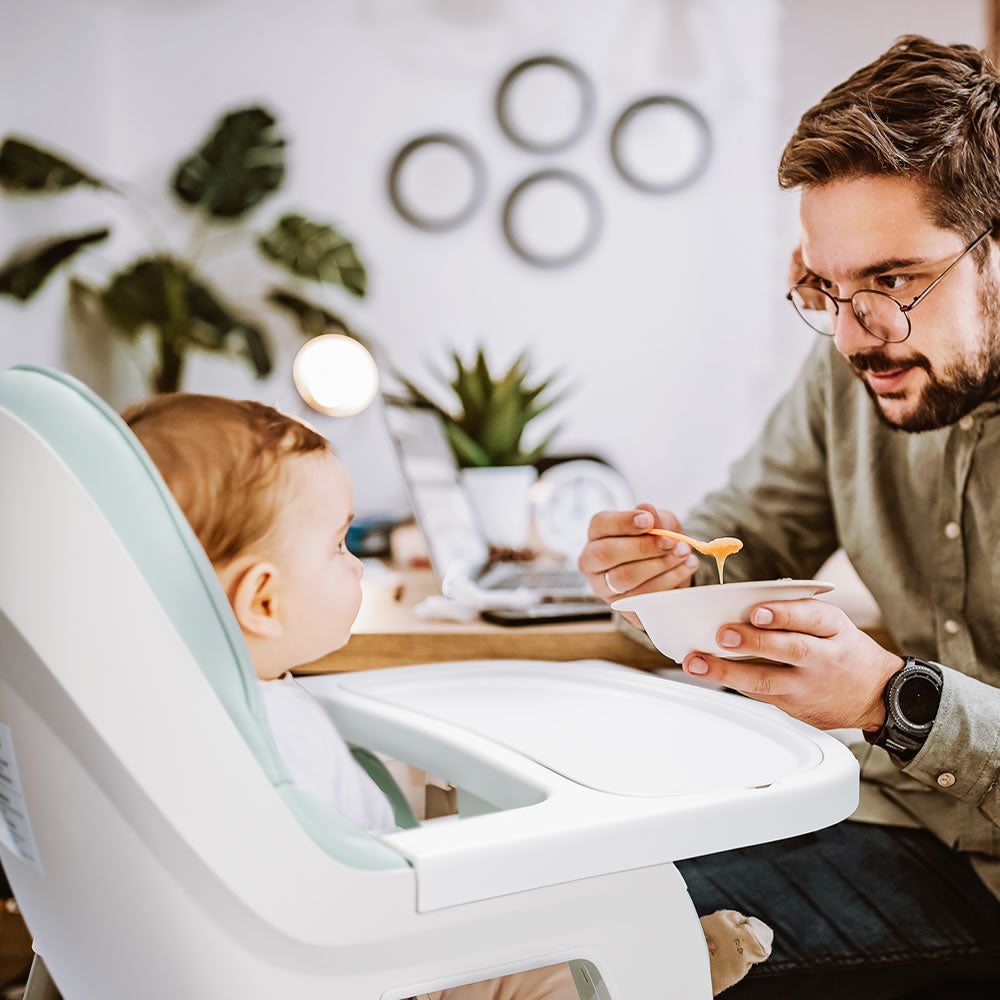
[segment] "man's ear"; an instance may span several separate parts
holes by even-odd
[[[278,571],[271,562],[252,562],[231,582],[228,595],[236,617],[243,631],[248,634],[260,638],[276,638],[284,631],[279,616],[278,595]]]

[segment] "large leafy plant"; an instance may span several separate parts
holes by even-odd
[[[153,330],[158,361],[148,375],[152,391],[163,392],[179,389],[188,352],[197,350],[242,356],[260,378],[272,371],[272,349],[268,335],[242,299],[237,305],[227,300],[203,274],[213,236],[248,235],[264,261],[287,272],[283,283],[268,288],[263,300],[288,314],[306,337],[329,331],[356,335],[337,313],[302,293],[308,283],[313,296],[321,286],[336,286],[358,298],[366,294],[366,271],[351,243],[331,225],[312,221],[297,214],[284,214],[260,233],[243,224],[259,204],[279,189],[285,177],[285,140],[277,133],[275,116],[262,107],[248,107],[221,116],[203,145],[178,165],[169,184],[177,204],[197,218],[190,244],[184,252],[160,244],[110,274],[103,285],[92,285],[71,276],[71,290],[97,300],[107,321],[133,343],[144,331]],[[0,147],[0,190],[14,197],[55,195],[77,188],[90,188],[132,203],[120,187],[23,138],[7,136]],[[111,237],[109,225],[49,236],[20,247],[0,267],[0,293],[26,303],[61,267]]]
[[[441,419],[458,464],[464,468],[473,467],[531,465],[544,455],[558,431],[554,430],[528,451],[522,448],[522,434],[529,423],[548,410],[562,398],[562,393],[542,398],[553,382],[553,377],[528,385],[528,369],[525,355],[521,355],[505,373],[495,376],[490,370],[484,352],[480,347],[472,364],[466,365],[456,351],[452,354],[455,370],[453,377],[438,376],[455,394],[458,410],[442,406],[407,378],[397,375],[417,405],[434,411]]]

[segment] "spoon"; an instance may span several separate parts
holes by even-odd
[[[718,568],[720,585],[723,581],[723,568],[725,560],[731,555],[741,550],[744,544],[739,538],[725,536],[713,539],[707,542],[695,539],[682,533],[660,528],[650,528],[647,533],[668,537],[674,540],[685,542],[690,545],[692,549],[715,558]]]

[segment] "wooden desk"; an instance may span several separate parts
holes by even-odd
[[[420,620],[412,611],[425,597],[440,592],[430,570],[401,571],[404,592],[400,601],[393,601],[390,587],[373,580],[367,590],[351,639],[345,647],[294,671],[301,674],[343,672],[424,663],[477,659],[537,659],[559,661],[583,659],[603,659],[643,669],[660,669],[674,665],[669,659],[629,638],[610,621],[502,627],[479,621],[468,624]],[[835,568],[819,577],[838,584],[833,596],[859,626],[890,649],[891,640],[880,623],[877,608],[852,574]]]
[[[538,659],[558,661],[597,658],[645,669],[655,669],[671,665],[662,655],[631,640],[609,621],[513,626],[500,626],[483,622],[461,623],[419,620],[412,611],[428,595],[440,593],[433,575],[428,569],[401,572],[404,588],[402,600],[393,601],[386,587],[368,588],[350,641],[345,647],[295,671],[299,673],[322,673],[361,670],[402,665],[473,659]]]

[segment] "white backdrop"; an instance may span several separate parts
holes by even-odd
[[[779,153],[800,112],[904,30],[984,44],[982,0],[849,0],[837,4],[787,0],[290,0],[279,6],[265,0],[0,0],[0,131],[31,135],[108,176],[129,180],[166,225],[163,239],[183,247],[189,229],[164,192],[175,163],[199,145],[221,111],[258,101],[275,110],[289,145],[289,174],[282,192],[259,210],[262,229],[286,209],[334,222],[354,240],[369,269],[370,295],[365,301],[329,300],[379,345],[381,357],[417,379],[452,346],[467,354],[482,342],[498,365],[528,346],[539,374],[560,370],[574,391],[548,424],[564,424],[555,451],[597,451],[617,464],[642,498],[682,511],[723,477],[727,464],[749,443],[774,400],[792,378],[810,343],[783,301],[786,255],[795,238],[795,196],[779,194],[774,178]],[[699,104],[714,130],[714,155],[705,178],[680,195],[651,197],[627,187],[613,171],[606,145],[614,117],[630,101],[652,90],[675,92]],[[509,252],[499,228],[500,205],[508,189],[527,172],[551,165],[577,169],[598,189],[606,222],[600,244],[584,261],[560,271],[535,270]],[[488,199],[471,221],[451,234],[428,234],[409,227],[388,207],[384,179],[391,155],[409,137],[436,129],[458,132],[476,145],[488,164]],[[493,98],[498,80],[513,61],[551,51],[577,61],[596,82],[597,106],[593,126],[576,148],[542,157],[511,146],[494,121]],[[346,420],[316,419],[350,465],[359,513],[405,510],[406,502],[382,430],[371,413]],[[0,299],[0,369],[22,361],[65,364],[64,281],[53,280],[40,298],[24,307]],[[275,374],[261,384],[238,362],[201,357],[191,363],[184,388],[261,398],[295,410],[289,363],[300,339],[273,323],[279,349]],[[36,234],[119,218],[104,201],[77,194],[49,203],[0,201],[0,256]],[[241,305],[253,310],[258,265],[235,254],[209,272]],[[94,277],[144,249],[144,226],[126,222],[81,274]],[[117,404],[142,391],[134,370],[118,364]]]

